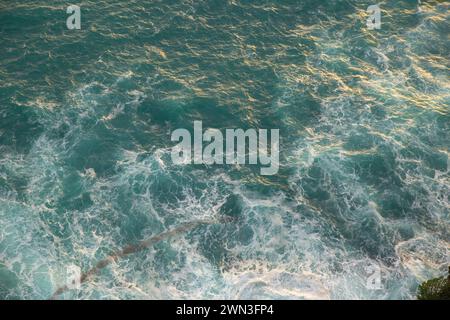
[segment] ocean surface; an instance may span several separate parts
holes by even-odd
[[[445,274],[450,261],[450,58],[450,5],[448,1],[385,1],[381,3],[381,29],[368,30],[366,8],[375,1],[331,0],[301,0],[259,1],[233,0],[75,1],[81,8],[81,30],[67,30],[67,1],[0,0],[0,299],[46,299],[67,282],[68,270],[77,265],[84,273],[103,259],[125,247],[196,221],[211,221],[164,238],[149,247],[113,261],[78,288],[61,293],[60,299],[414,299],[418,285],[424,280]],[[194,120],[203,120],[203,128],[263,128],[280,130],[280,169],[276,175],[262,176],[256,165],[174,165],[171,160],[171,132],[178,128],[192,128]]]

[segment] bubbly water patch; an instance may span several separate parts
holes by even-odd
[[[40,223],[39,217],[35,215],[32,209],[13,201],[9,201],[1,200],[0,220],[2,227],[2,231],[0,239],[0,261],[2,261],[2,273],[5,277],[5,286],[2,291],[2,298],[12,299],[16,298],[37,298],[44,299],[49,295],[52,290],[52,274],[61,266],[53,259],[48,258],[56,256],[56,252],[50,244],[51,243],[46,233],[46,227]]]
[[[267,268],[262,262],[246,262],[251,266],[241,271],[231,270],[225,274],[225,278],[229,284],[231,290],[231,295],[226,298],[237,299],[330,299],[330,292],[317,275],[305,272],[299,274],[287,272],[284,268],[276,269]]]

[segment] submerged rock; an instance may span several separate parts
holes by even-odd
[[[448,276],[446,277],[441,277],[432,279],[424,282],[419,286],[417,299],[422,300],[450,300],[450,267],[449,265]]]

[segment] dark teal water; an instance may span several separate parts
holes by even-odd
[[[445,273],[449,263],[450,237],[449,219],[450,203],[449,155],[450,151],[449,2],[424,0],[419,10],[417,1],[383,1],[381,30],[368,31],[365,25],[367,1],[287,1],[110,1],[81,1],[81,30],[66,30],[66,1],[4,1],[0,5],[0,299],[47,299],[65,282],[67,266],[75,265],[86,271],[101,259],[124,246],[198,219],[218,219],[216,224],[199,227],[120,260],[102,270],[96,277],[60,297],[69,299],[250,298],[412,299],[420,281]],[[258,166],[173,166],[170,157],[170,133],[177,128],[191,128],[194,120],[202,120],[204,128],[280,128],[280,170],[275,176],[260,176]],[[381,268],[381,289],[367,288],[368,266]],[[232,223],[220,223],[218,217],[228,215],[237,218]]]

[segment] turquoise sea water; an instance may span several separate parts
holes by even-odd
[[[247,298],[264,299],[413,299],[419,282],[445,273],[450,259],[450,164],[449,1],[389,1],[381,3],[381,30],[367,30],[365,23],[369,1],[335,0],[244,1],[240,0],[81,1],[81,30],[66,30],[67,1],[0,1],[0,299],[48,299],[66,280],[68,266],[75,265],[85,271],[116,250],[187,223],[207,218],[218,222],[197,227],[112,263],[76,290],[67,291],[58,298],[73,299]],[[275,176],[260,176],[258,166],[174,166],[170,157],[170,133],[177,128],[191,128],[194,120],[202,120],[204,128],[280,128],[280,170]],[[380,271],[381,285],[377,290],[366,285],[375,267]],[[221,216],[234,216],[232,222],[221,223]]]

